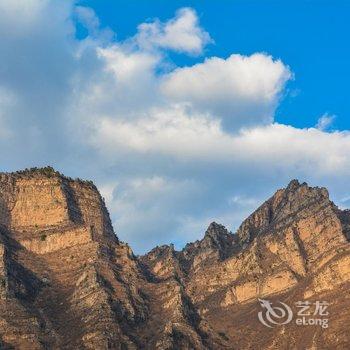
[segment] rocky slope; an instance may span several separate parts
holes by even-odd
[[[212,222],[202,240],[187,245],[182,251],[176,251],[172,245],[157,247],[144,256],[136,257],[126,243],[120,242],[114,232],[103,200],[94,185],[89,182],[67,178],[49,168],[0,175],[0,349],[348,349],[350,340],[346,325],[350,318],[349,308],[350,304],[350,212],[338,209],[329,199],[327,189],[313,188],[294,180],[284,189],[279,190],[243,222],[235,234],[230,233],[221,225]],[[280,305],[280,301],[290,306],[295,316],[298,301],[307,302],[327,301],[329,328],[323,328],[318,325],[300,326],[294,321],[269,327],[259,322],[258,313],[264,311],[260,298]]]

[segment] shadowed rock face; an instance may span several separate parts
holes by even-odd
[[[212,222],[202,240],[187,244],[183,251],[176,251],[172,245],[157,247],[144,256],[135,257],[127,244],[120,242],[114,233],[104,202],[93,183],[67,178],[48,167],[9,174],[0,174],[0,349],[254,349],[344,349],[350,347],[350,338],[346,325],[350,318],[350,295],[348,291],[350,278],[350,212],[338,209],[329,199],[327,189],[313,188],[294,180],[284,189],[279,190],[244,221],[235,234],[230,233],[221,225]],[[329,327],[323,330],[318,326],[298,326],[294,323],[268,328],[258,321],[258,312],[262,310],[257,298],[278,302],[282,301],[294,308],[297,301],[329,301]]]

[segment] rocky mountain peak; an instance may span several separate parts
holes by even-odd
[[[300,184],[300,183],[298,179],[294,179],[290,181],[286,188],[286,189],[290,191],[294,191],[301,187],[302,185],[306,185],[306,183]]]
[[[171,245],[166,245],[158,246],[154,248],[148,253],[148,257],[152,260],[159,259],[169,259],[173,258],[176,254],[176,252],[173,244],[169,244]]]
[[[84,181],[80,179],[73,179],[65,176],[56,171],[51,167],[27,169],[13,173],[0,173],[0,223],[15,233],[20,233],[22,237],[33,235],[44,230],[51,230],[57,227],[68,228],[83,224],[90,227],[92,231],[115,237],[107,208],[96,186],[90,181]]]
[[[202,240],[197,240],[196,242],[187,244],[181,253],[182,260],[187,262],[187,265],[194,267],[200,262],[215,260],[222,260],[226,258],[232,254],[236,247],[236,237],[223,226],[215,222],[212,222],[207,229],[204,236]]]
[[[219,238],[221,236],[226,236],[228,233],[227,229],[222,225],[215,222],[211,222],[213,223],[210,223],[205,233],[205,237]]]
[[[212,222],[209,226],[206,231],[203,239],[201,240],[199,245],[200,249],[207,249],[207,248],[215,250],[219,253],[220,258],[223,259],[229,255],[235,245],[235,237],[232,233],[227,230],[225,226],[222,225],[215,222]]]
[[[258,235],[276,230],[283,226],[287,225],[300,218],[310,216],[317,212],[323,208],[328,207],[334,210],[336,209],[335,205],[329,200],[329,195],[327,189],[316,187],[311,187],[306,183],[301,183],[297,180],[292,180],[286,188],[278,190],[272,197],[265,202],[241,224],[237,232],[241,244],[245,244],[250,242]]]
[[[287,197],[290,202],[296,201],[300,204],[304,199],[309,198],[321,198],[324,200],[329,200],[329,194],[327,189],[323,187],[311,187],[305,182],[301,183],[296,179],[290,181],[286,188],[282,190]],[[278,197],[278,190],[273,197]],[[298,205],[298,203],[295,204]]]

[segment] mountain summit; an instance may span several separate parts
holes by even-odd
[[[90,182],[68,178],[48,167],[0,174],[0,349],[251,349],[347,349],[350,345],[348,330],[350,298],[348,291],[350,284],[350,212],[338,209],[329,199],[326,188],[311,187],[294,179],[286,188],[279,190],[244,221],[235,234],[227,231],[224,226],[214,222],[210,224],[202,240],[187,244],[183,250],[177,252],[172,245],[157,247],[144,256],[136,257],[128,245],[119,241],[113,230],[106,206],[96,187]],[[329,304],[327,316],[328,328],[315,325],[300,326],[294,321],[278,326],[268,327],[259,321],[258,314],[272,303],[289,305],[295,316],[298,303],[316,304],[321,301]]]

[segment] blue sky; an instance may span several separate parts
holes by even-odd
[[[234,231],[243,219],[279,188],[285,186],[293,178],[329,188],[333,200],[341,207],[350,206],[350,128],[347,80],[349,76],[349,24],[347,20],[350,4],[345,1],[141,1],[3,0],[0,4],[0,171],[12,171],[27,167],[51,165],[68,176],[92,179],[105,197],[117,235],[140,254],[158,244],[173,243],[180,249],[186,242],[201,238],[208,224],[214,220]]]

